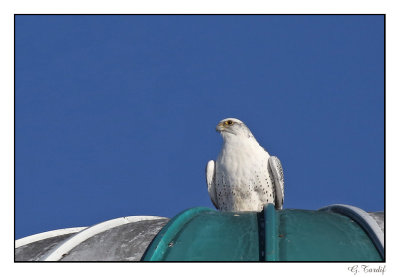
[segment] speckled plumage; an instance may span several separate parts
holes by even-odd
[[[223,138],[223,145],[220,153],[216,161],[212,160],[208,162],[206,170],[206,176],[209,194],[212,201],[216,208],[223,211],[261,211],[266,203],[274,203],[277,209],[281,209],[283,204],[283,196],[284,186],[283,171],[278,157],[271,157],[265,149],[261,147],[251,132],[243,122],[237,119],[232,118],[228,118],[223,120],[217,125],[217,129],[221,134]]]

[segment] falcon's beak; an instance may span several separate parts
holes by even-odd
[[[216,126],[216,131],[219,132],[223,131],[224,129],[223,123],[222,122],[220,123]]]

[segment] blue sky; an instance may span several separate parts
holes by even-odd
[[[334,203],[351,204],[370,212],[384,209],[384,16],[144,16],[19,16],[15,19],[15,216],[16,238],[55,229],[91,225],[117,217],[135,215],[155,215],[171,217],[185,209],[197,206],[212,207],[206,188],[204,171],[207,161],[217,157],[222,141],[214,126],[225,117],[237,117],[246,123],[262,146],[282,160],[285,176],[285,208],[316,209]]]

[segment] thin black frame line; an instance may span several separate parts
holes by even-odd
[[[90,16],[107,15],[139,15],[137,16],[146,15],[163,15],[167,16],[172,15],[178,15],[182,16],[191,15],[208,15],[229,16],[235,15],[244,16],[250,15],[253,16],[261,15],[282,16],[317,16],[338,15],[348,16],[361,15],[365,16],[372,15],[381,15],[385,16],[387,14],[263,14],[259,13],[253,14],[233,14],[230,13],[228,14],[199,13],[186,13],[188,14],[180,13],[173,13],[169,14],[159,13],[161,14],[153,13],[147,13],[139,14],[135,13],[129,14],[122,13],[110,14],[104,13],[106,14],[88,14],[84,13],[68,14],[61,14],[63,13],[57,14],[32,14],[28,13],[26,14],[22,13],[14,14],[14,16],[26,15],[29,16],[57,16],[86,15]]]
[[[16,180],[16,161],[15,157],[16,141],[15,131],[16,127],[15,114],[16,116],[16,99],[15,93],[16,81],[15,56],[16,23],[16,16],[21,15],[30,15],[34,16],[39,15],[111,15],[289,15],[345,15],[343,16],[352,15],[383,15],[384,19],[384,256],[383,261],[368,261],[368,263],[386,263],[386,14],[14,14],[14,86],[14,252],[14,263],[25,263],[36,262],[34,261],[16,261],[15,258],[16,232],[16,224],[15,220],[16,202],[15,186]],[[279,263],[283,262],[284,263],[348,263],[348,261],[274,261]],[[123,263],[126,261],[67,261],[74,263]],[[225,263],[243,263],[261,262],[259,261],[212,261],[210,262]],[[169,262],[179,262],[177,263],[186,262],[205,262],[203,261],[166,261]],[[366,262],[364,261],[354,261],[354,263],[359,262]],[[142,260],[137,262],[143,262]]]

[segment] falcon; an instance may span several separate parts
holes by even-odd
[[[206,170],[206,180],[209,194],[212,202],[217,209],[223,211],[261,211],[266,204],[270,203],[274,204],[276,209],[282,209],[284,196],[284,181],[283,170],[279,159],[275,156],[271,156],[257,141],[248,127],[240,120],[233,118],[228,118],[219,122],[216,129],[221,135],[223,139],[223,144],[217,160],[211,160],[207,163]]]

